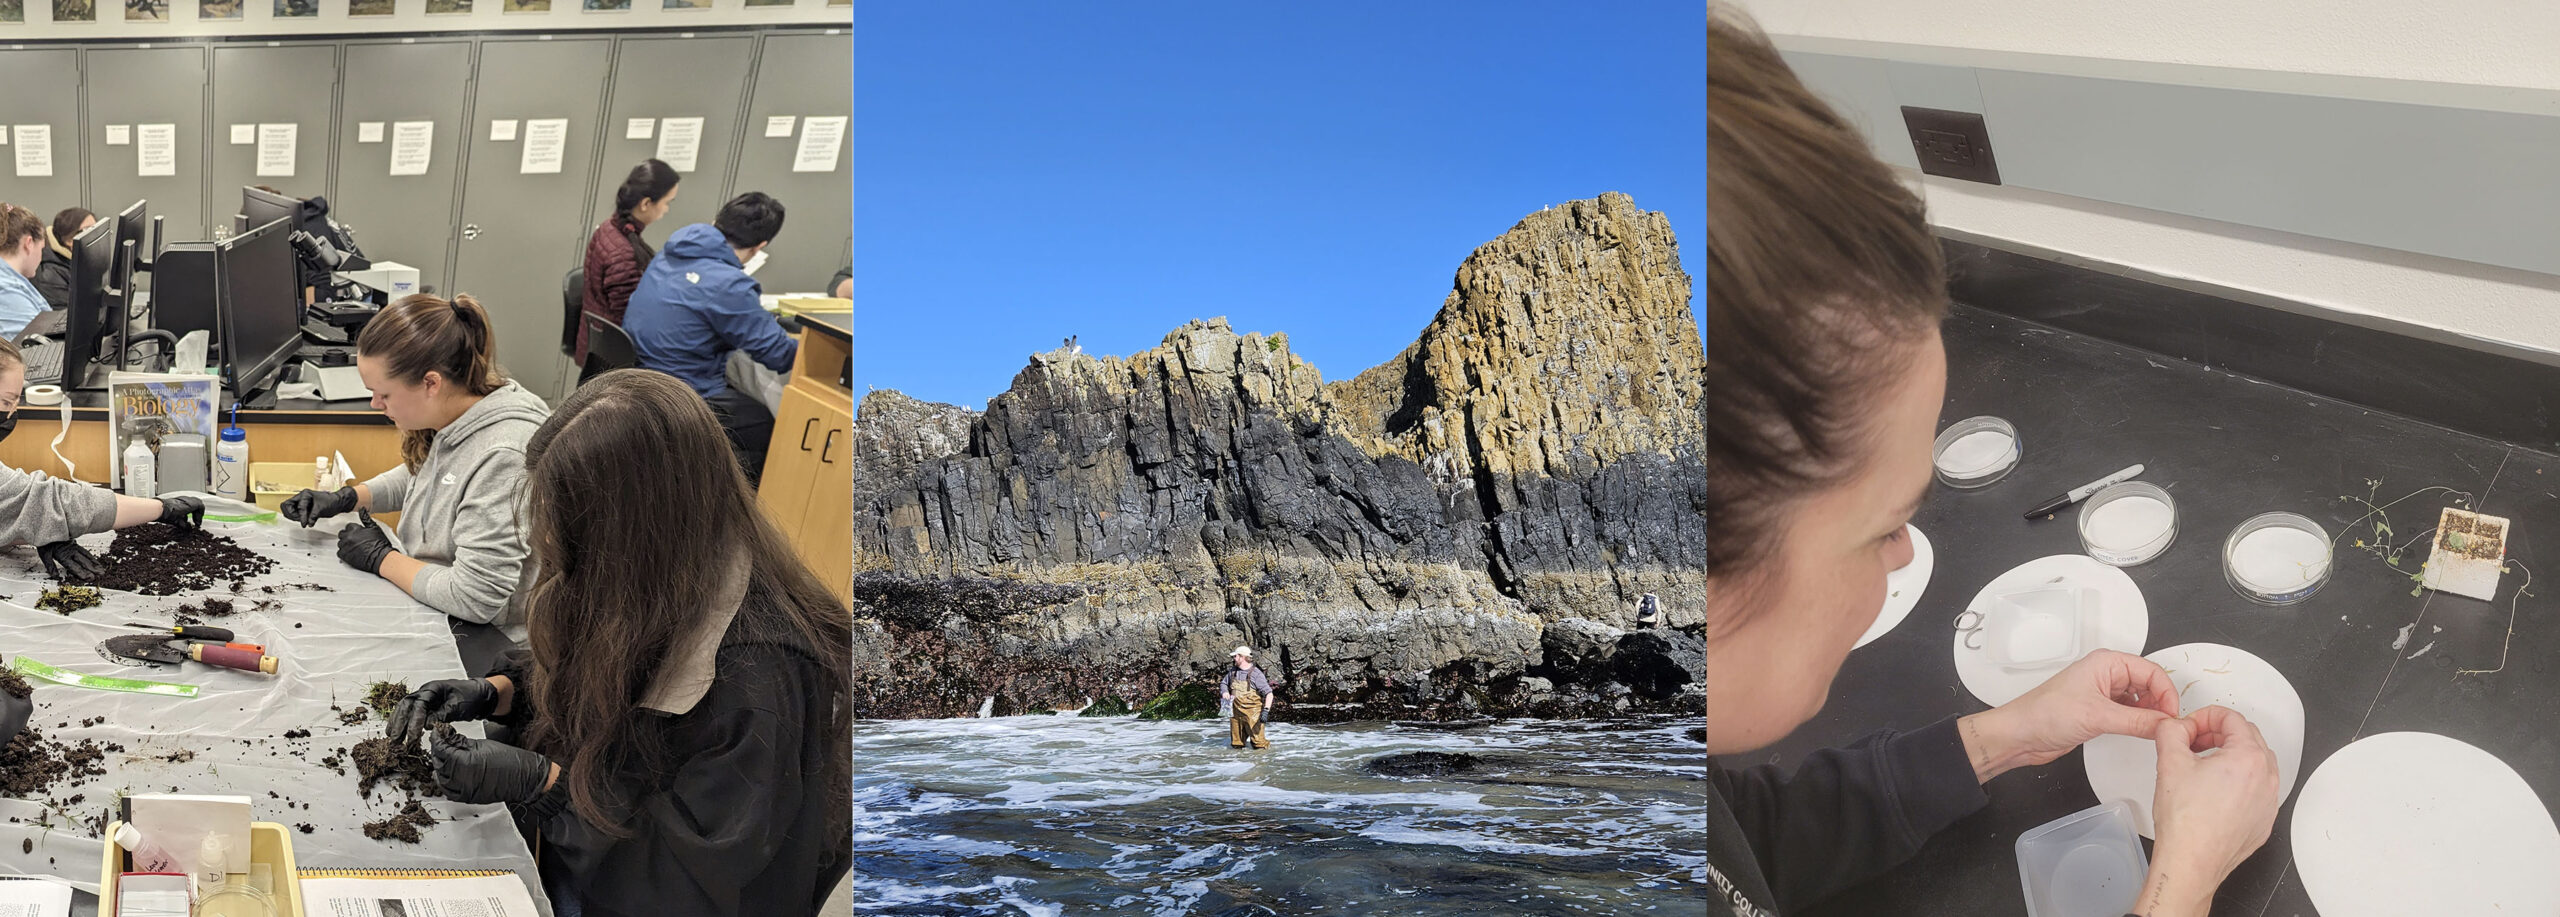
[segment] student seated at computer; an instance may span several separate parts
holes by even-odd
[[[35,214],[22,207],[0,203],[0,340],[14,341],[34,317],[50,309],[47,302],[32,281],[41,264],[44,245],[44,226]],[[13,398],[23,386],[22,377],[19,384],[8,390]],[[23,362],[21,358],[18,363],[23,378]]]
[[[799,345],[760,304],[761,287],[742,267],[764,249],[778,233],[784,221],[784,206],[763,192],[748,192],[723,205],[712,224],[691,224],[671,233],[664,252],[651,261],[629,302],[624,323],[642,367],[675,375],[704,397],[719,418],[751,482],[758,480],[775,419],[769,409],[749,394],[731,389],[726,380],[727,361],[732,351],[744,351],[758,363],[777,372],[789,371]]]
[[[341,529],[337,555],[349,566],[384,577],[424,604],[462,620],[496,625],[520,644],[527,632],[510,605],[528,548],[517,517],[526,479],[526,445],[551,412],[542,398],[504,377],[495,364],[492,322],[486,310],[466,294],[448,301],[426,293],[404,296],[370,321],[357,342],[357,367],[378,408],[403,431],[403,463],[367,481],[328,493],[306,489],[287,499],[279,509],[286,518],[307,526],[325,517],[364,510],[401,512],[398,531],[407,553],[392,551],[389,537],[370,520]]]
[[[835,298],[844,299],[850,299],[851,293],[853,268],[849,263],[831,278],[828,288],[828,295]]]
[[[73,270],[70,245],[75,238],[96,224],[97,219],[91,212],[79,207],[71,207],[58,212],[51,222],[50,235],[41,255],[41,261],[33,278],[34,284],[52,310],[69,309],[72,300]]]
[[[119,495],[106,489],[57,478],[41,477],[0,465],[0,545],[36,544],[48,577],[71,581],[91,579],[102,570],[98,560],[73,538],[155,522],[200,529],[205,510],[201,501],[192,497],[141,498]],[[0,339],[0,440],[12,432],[25,383],[26,368],[23,355],[15,345]],[[31,214],[23,209],[0,205],[0,222]],[[25,281],[13,272],[1,280]]]

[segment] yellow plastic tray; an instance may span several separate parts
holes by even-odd
[[[254,821],[251,826],[251,863],[268,865],[273,887],[271,895],[278,917],[305,917],[298,886],[298,871],[287,825]],[[116,914],[117,879],[125,870],[128,853],[112,841],[121,822],[111,822],[106,829],[100,888],[100,915]],[[203,914],[198,917],[234,917],[228,914]]]

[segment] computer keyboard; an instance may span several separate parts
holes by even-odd
[[[44,339],[27,342],[20,347],[26,366],[26,384],[31,385],[45,384],[62,385],[64,347],[60,342]]]

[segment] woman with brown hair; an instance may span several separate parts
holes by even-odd
[[[1867,149],[1854,128],[1808,91],[1760,35],[1719,8],[1708,27],[1709,551],[1709,753],[1728,756],[1772,745],[1818,712],[1848,651],[1883,606],[1886,574],[1912,559],[1903,530],[1932,483],[1930,448],[1947,372],[1938,326],[1947,309],[1942,264],[1919,199]],[[2268,837],[2280,798],[2275,757],[2251,723],[2219,706],[2182,716],[2173,683],[2156,663],[2101,649],[2009,704],[1902,733],[1887,731],[1805,757],[1791,775],[1771,764],[1733,772],[1711,764],[1707,851],[1712,913],[1792,913],[1910,858],[1930,836],[1987,803],[1981,784],[2012,768],[2049,763],[2101,733],[2151,738],[2159,751],[2152,868],[2136,907],[2150,917],[2207,913],[2218,884]]]
[[[531,618],[531,648],[504,658],[486,678],[432,682],[417,689],[392,713],[388,734],[410,744],[438,723],[487,718],[517,729],[522,747],[436,728],[430,742],[444,796],[467,803],[509,803],[532,843],[556,911],[563,915],[814,915],[850,866],[850,617],[761,512],[711,409],[681,380],[652,371],[620,369],[581,386],[532,440],[528,520],[534,572],[523,599]]]
[[[58,212],[51,221],[46,245],[40,256],[40,264],[32,280],[51,308],[57,310],[70,308],[72,298],[73,270],[71,246],[75,238],[97,223],[96,216],[84,208],[72,207]]]
[[[403,431],[403,463],[367,481],[326,493],[305,489],[279,507],[284,516],[307,527],[324,518],[350,512],[402,512],[398,532],[407,552],[392,552],[389,537],[367,516],[340,531],[338,554],[347,565],[384,577],[424,604],[464,621],[498,624],[515,642],[524,640],[524,624],[505,615],[519,579],[526,550],[516,515],[525,484],[525,446],[550,413],[545,401],[503,375],[495,364],[493,332],[486,310],[466,293],[449,300],[415,293],[392,304],[369,322],[357,341],[357,369],[379,408]]]
[[[679,189],[680,175],[665,163],[653,158],[634,166],[615,193],[616,210],[592,232],[585,254],[582,311],[621,325],[630,299],[655,252],[642,237],[643,230],[667,214]],[[588,347],[584,321],[578,327],[574,359],[583,365]]]

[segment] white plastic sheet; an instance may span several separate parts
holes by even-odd
[[[358,795],[353,765],[341,776],[318,762],[385,729],[378,715],[348,727],[330,707],[355,708],[374,681],[422,682],[465,675],[444,615],[411,600],[384,579],[347,568],[335,556],[336,533],[352,515],[307,530],[297,525],[208,522],[207,527],[279,562],[276,571],[245,582],[240,614],[206,623],[233,629],[240,640],[263,643],[281,662],[280,675],[267,676],[196,664],[141,667],[109,660],[98,647],[109,637],[145,632],[121,625],[130,622],[166,627],[177,607],[207,598],[235,598],[223,582],[211,593],[157,597],[109,591],[104,604],[67,617],[33,607],[43,584],[41,567],[32,547],[0,549],[0,655],[28,657],[76,673],[198,684],[200,696],[186,699],[97,691],[37,681],[32,725],[52,740],[122,744],[124,752],[108,754],[106,776],[51,791],[50,798],[87,797],[66,811],[46,812],[43,800],[0,799],[0,872],[58,877],[94,894],[104,848],[89,823],[113,806],[118,791],[224,793],[250,796],[257,820],[314,826],[313,834],[292,834],[299,866],[513,869],[526,878],[537,901],[542,901],[531,855],[502,806],[472,806],[434,798],[421,801],[440,821],[415,845],[366,839],[360,825],[394,814],[405,795],[380,785],[369,802]],[[103,555],[111,534],[80,539]],[[248,612],[255,600],[273,598],[281,609]],[[183,749],[196,752],[192,760],[173,764],[166,757]],[[283,740],[284,731],[310,729],[310,739]],[[305,582],[329,587],[330,591],[284,588]],[[100,715],[107,721],[85,728],[80,721]],[[215,516],[240,508],[233,503],[212,509]]]

